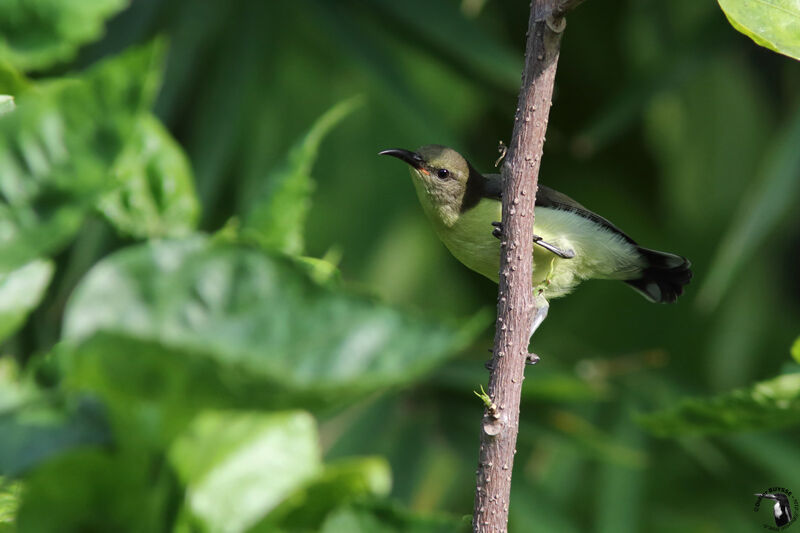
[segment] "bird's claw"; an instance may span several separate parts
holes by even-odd
[[[533,353],[528,353],[525,361],[526,365],[533,365],[539,362],[541,358],[537,354]],[[494,368],[494,362],[492,358],[490,358],[484,363],[484,367],[491,372]],[[489,351],[492,352],[492,350]]]
[[[493,229],[492,234],[495,238],[502,239],[502,236],[503,226],[502,222],[496,222],[496,221],[491,223],[491,224],[496,229]]]

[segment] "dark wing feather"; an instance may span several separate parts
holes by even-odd
[[[596,223],[619,235],[633,245],[638,245],[632,238],[608,220],[601,216],[587,209],[579,203],[566,195],[544,185],[539,185],[538,191],[536,197],[536,206],[567,210]]]
[[[539,184],[538,189],[535,206],[541,207],[565,210],[576,214],[606,228],[614,233],[618,234],[631,244],[638,245],[633,239],[609,221],[584,207],[584,206],[568,196],[549,187]],[[501,199],[502,188],[500,175],[496,174],[491,174],[486,176],[486,182],[484,185],[485,197]]]

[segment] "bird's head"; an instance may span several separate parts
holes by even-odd
[[[393,156],[409,164],[413,181],[423,206],[430,216],[438,217],[445,225],[451,225],[457,220],[463,203],[468,181],[472,170],[466,159],[453,149],[439,145],[426,145],[414,152],[401,149],[384,150],[379,154]]]
[[[755,495],[765,499],[769,499],[773,500],[777,502],[788,506],[789,502],[788,496],[780,492],[777,492],[773,494],[765,493],[759,493],[755,494]]]

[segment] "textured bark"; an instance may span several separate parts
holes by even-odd
[[[492,401],[485,411],[481,426],[480,453],[473,520],[473,532],[506,532],[512,472],[518,430],[520,398],[528,347],[530,325],[535,311],[535,300],[531,285],[532,271],[534,204],[559,52],[561,34],[567,22],[562,18],[566,4],[578,4],[573,0],[532,0],[528,31],[524,69],[512,137],[502,169],[503,185],[503,230],[498,301],[498,314],[488,394]]]

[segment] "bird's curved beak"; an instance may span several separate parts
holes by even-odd
[[[387,155],[395,157],[407,163],[416,169],[420,169],[424,162],[423,158],[417,153],[402,149],[389,149],[379,152],[379,155]]]

